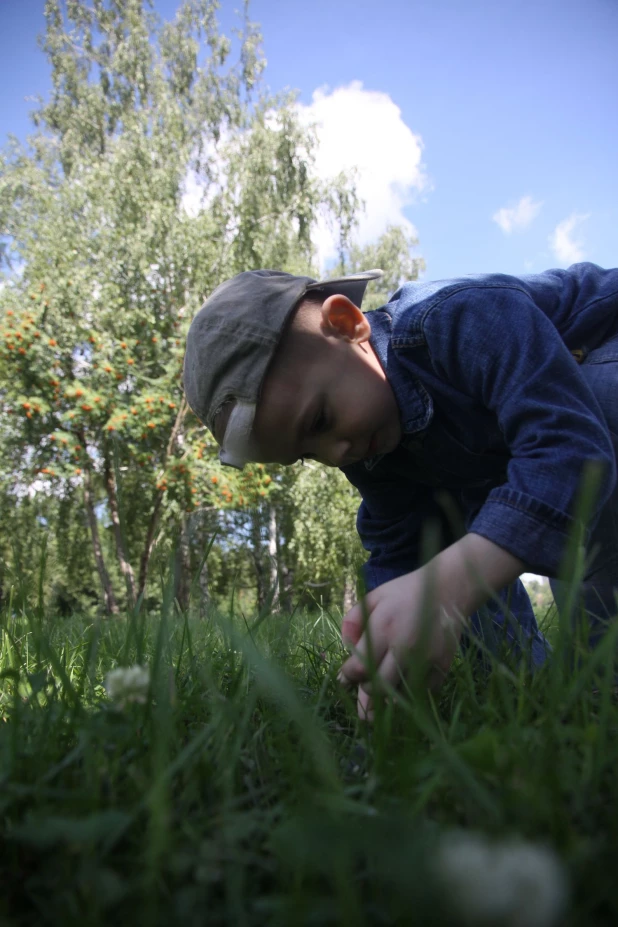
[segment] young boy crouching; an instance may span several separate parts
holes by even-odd
[[[493,274],[402,286],[384,307],[364,314],[360,309],[367,283],[382,273],[376,270],[324,282],[269,270],[247,271],[219,285],[193,320],[187,339],[184,382],[188,404],[219,442],[221,462],[240,468],[248,461],[291,463],[306,457],[340,468],[362,496],[357,522],[360,539],[371,555],[365,566],[367,629],[359,602],[343,618],[343,636],[355,649],[340,671],[342,680],[359,685],[359,715],[371,717],[367,635],[378,677],[395,687],[407,658],[422,642],[433,685],[447,673],[464,630],[484,636],[488,645],[503,632],[538,667],[549,652],[519,577],[525,570],[557,577],[574,522],[574,508],[586,465],[593,461],[600,474],[593,516],[584,538],[591,559],[582,590],[592,626],[592,647],[618,609],[618,491],[615,484],[618,443],[618,272],[582,262],[568,269],[521,277]],[[421,566],[423,526],[432,521],[441,526],[443,549]],[[428,576],[431,580],[433,614],[426,616]],[[453,507],[464,526],[458,537],[453,531]]]

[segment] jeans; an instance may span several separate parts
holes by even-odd
[[[538,627],[531,603],[522,581],[518,579],[508,587],[500,591],[496,598],[501,601],[491,601],[470,617],[470,630],[462,636],[462,648],[465,653],[471,646],[484,670],[489,670],[491,665],[484,650],[497,655],[504,640],[516,655],[525,657],[531,669],[539,668],[551,653],[551,647]],[[473,638],[479,639],[483,645],[481,649],[475,647]]]
[[[600,642],[607,627],[618,615],[618,483],[592,530],[586,552],[588,568],[584,576],[581,591],[584,606],[589,616],[590,630],[589,644],[592,649]],[[521,580],[517,580],[507,589],[501,590],[499,597],[508,607],[503,609],[497,602],[491,602],[471,617],[471,633],[483,641],[485,647],[493,653],[498,651],[502,638],[506,638],[517,654],[526,654],[532,668],[542,666],[552,649],[538,628],[530,601]],[[618,332],[587,356],[579,368],[594,393],[604,414],[618,460]],[[558,579],[549,579],[558,608],[566,590]],[[465,651],[473,642],[465,635],[462,644]],[[574,619],[579,614],[575,608]],[[481,652],[480,659],[486,664]]]

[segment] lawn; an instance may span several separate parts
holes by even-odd
[[[414,679],[397,704],[380,706],[372,729],[356,718],[354,699],[336,683],[342,656],[338,617],[324,612],[245,616],[233,608],[225,616],[213,608],[203,618],[180,612],[164,587],[159,614],[136,613],[117,620],[51,619],[42,607],[4,608],[0,654],[2,843],[0,848],[1,922],[12,925],[282,925],[483,924],[528,927],[618,923],[618,706],[610,669],[618,628],[614,627],[603,645],[574,671],[568,653],[575,644],[563,626],[550,628],[555,657],[532,677],[505,652],[486,674],[470,652],[457,660],[441,692],[433,697]],[[128,692],[110,670],[138,665],[146,669]]]

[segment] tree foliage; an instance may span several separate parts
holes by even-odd
[[[259,31],[245,10],[237,41],[219,31],[214,0],[185,0],[172,23],[162,23],[144,0],[46,0],[46,29],[40,45],[51,67],[52,93],[33,113],[34,132],[24,145],[12,138],[0,156],[0,227],[4,284],[0,288],[0,424],[4,449],[0,475],[6,505],[39,494],[76,524],[74,538],[90,536],[89,574],[98,577],[108,612],[116,612],[121,596],[131,605],[144,591],[153,552],[162,541],[190,535],[197,549],[230,512],[249,519],[281,484],[277,471],[259,466],[240,473],[219,467],[213,440],[188,410],[180,388],[186,328],[203,301],[221,281],[249,267],[272,267],[317,275],[310,235],[319,213],[328,212],[338,229],[349,270],[382,264],[391,270],[384,286],[418,271],[402,230],[390,229],[372,251],[350,245],[358,201],[348,178],[340,176],[330,184],[319,183],[312,168],[316,136],[297,121],[292,94],[272,96],[261,91],[260,78],[265,65]],[[304,571],[311,547],[289,545],[290,531],[280,547],[295,552]],[[199,513],[198,530],[186,528],[192,513]]]
[[[295,554],[298,574],[297,581],[306,584],[327,584],[329,597],[341,603],[346,585],[355,586],[357,573],[365,557],[355,527],[356,515],[359,503],[358,492],[338,469],[306,462],[290,491],[295,521],[302,526],[302,531],[295,533],[290,545]]]

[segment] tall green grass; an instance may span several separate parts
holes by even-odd
[[[437,697],[414,685],[397,700],[380,705],[371,729],[357,719],[354,699],[335,682],[343,658],[338,617],[324,612],[247,616],[210,610],[204,620],[178,610],[169,584],[162,586],[160,613],[136,612],[114,621],[54,620],[40,604],[8,603],[1,617],[0,670],[1,832],[0,865],[2,923],[14,925],[221,924],[239,925],[520,924],[516,919],[474,919],[440,872],[440,849],[462,831],[484,834],[497,845],[516,836],[551,849],[563,863],[569,897],[558,923],[568,926],[618,922],[618,706],[613,690],[618,623],[591,657],[582,646],[581,663],[574,670],[568,656],[578,645],[565,621],[554,627],[555,659],[532,676],[505,651],[486,674],[471,653],[459,658]],[[151,687],[143,703],[113,704],[103,687],[106,674],[116,666],[147,665]]]

